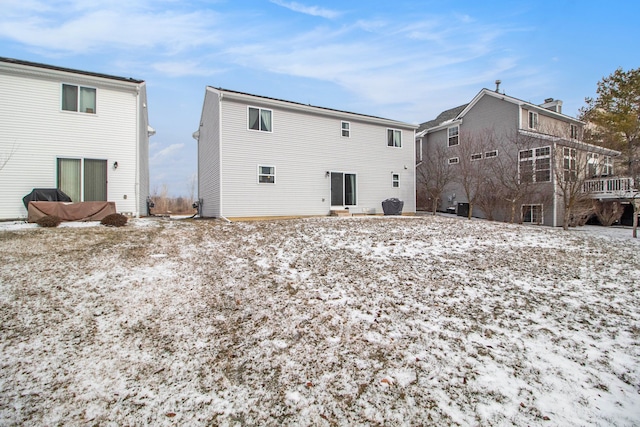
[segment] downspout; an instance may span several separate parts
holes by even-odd
[[[223,106],[222,102],[224,95],[223,92],[219,93],[219,110],[218,108],[219,118],[218,116],[219,123],[218,131],[219,133],[218,137],[219,155],[219,168],[218,168],[220,188],[219,197],[219,201],[220,217],[228,223],[233,223],[223,215],[223,202],[222,204],[223,195],[222,186],[223,188],[222,176],[223,178],[222,169],[222,151],[223,147],[222,140],[222,128],[223,124],[222,119],[222,110]]]
[[[141,207],[139,197],[139,191],[140,183],[139,170],[140,166],[139,165],[141,152],[140,147],[141,142],[140,141],[140,87],[138,84],[136,87],[136,146],[135,165],[135,186],[134,193],[135,191],[136,214],[136,218],[140,218],[140,213]]]
[[[556,170],[558,166],[557,163],[557,152],[556,141],[554,140],[552,144],[553,148],[552,152],[553,156],[552,162],[553,168],[552,175],[553,207],[553,227],[557,227],[557,172]]]

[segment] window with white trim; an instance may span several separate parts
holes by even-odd
[[[519,151],[519,176],[520,182],[551,182],[551,163],[550,146],[531,149],[523,150]]]
[[[449,147],[458,145],[459,143],[459,125],[456,125],[456,126],[448,128],[448,145]]]
[[[570,124],[570,138],[573,139],[578,139],[578,126],[574,124]]]
[[[522,206],[522,217],[523,223],[539,224],[543,224],[543,204],[527,204]]]
[[[568,181],[572,182],[577,180],[577,153],[576,149],[571,148],[567,147],[563,147],[563,163],[564,177],[564,181]]]
[[[538,113],[531,111],[529,111],[528,116],[528,127],[531,129],[537,129],[538,127]]]
[[[350,136],[350,122],[342,121],[341,124],[341,133],[342,137],[346,137],[349,138]]]
[[[459,162],[459,158],[457,157],[452,157],[454,158],[449,158],[448,160],[448,164],[458,164]]]
[[[599,157],[597,153],[587,153],[587,172],[589,177],[597,177],[599,174],[599,161],[598,157]]]
[[[497,150],[493,150],[491,151],[485,152],[484,157],[486,158],[490,158],[497,157],[498,153],[498,151]]]
[[[96,89],[87,87],[67,84],[62,84],[62,96],[61,109],[65,111],[72,111],[92,114],[96,114]]]
[[[387,129],[387,145],[390,147],[401,147],[402,145],[402,132],[401,130],[391,129]]]
[[[609,176],[613,175],[613,161],[611,156],[603,156],[603,160],[601,166],[601,174],[604,176]]]
[[[471,161],[480,160],[483,158],[483,154],[481,153],[476,153],[471,155]]]
[[[258,183],[271,184],[275,184],[275,166],[270,166],[258,165]]]
[[[268,132],[272,132],[272,110],[255,107],[248,107],[248,129],[253,130]]]
[[[399,187],[399,174],[392,174],[392,187],[397,188]]]

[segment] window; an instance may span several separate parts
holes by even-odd
[[[392,187],[397,188],[399,187],[399,174],[392,174]]]
[[[612,157],[610,156],[603,156],[603,161],[601,167],[601,172],[603,176],[608,176],[613,175],[613,164]]]
[[[494,151],[489,151],[484,154],[485,158],[490,158],[497,157],[498,153],[497,150],[492,150]]]
[[[73,202],[90,201],[107,201],[107,161],[96,159],[79,159],[57,158],[57,187],[71,198]]]
[[[420,139],[416,139],[416,145],[415,143],[416,153],[416,161],[418,162],[422,162],[423,160],[423,153],[422,140]]]
[[[578,128],[576,125],[572,124],[570,124],[570,138],[573,139],[578,139]]]
[[[549,182],[551,179],[551,165],[550,146],[532,149],[522,150],[519,153],[519,176],[520,182]]]
[[[248,128],[252,130],[264,131],[267,132],[272,132],[272,112],[271,110],[253,107],[248,107]]]
[[[528,124],[530,129],[537,129],[538,125],[538,114],[535,112],[529,111],[529,115],[528,113],[529,118],[529,122]]]
[[[522,205],[522,218],[524,223],[541,224],[543,223],[543,204],[531,204],[529,205]]]
[[[577,178],[577,154],[576,149],[569,148],[567,147],[563,147],[563,161],[564,177],[564,181],[575,181]]]
[[[62,110],[67,111],[72,111],[92,114],[96,114],[96,88],[91,88],[66,84],[62,84]]]
[[[258,165],[258,183],[275,184],[275,166],[266,166]]]
[[[331,206],[356,206],[356,174],[339,172],[331,172]]]
[[[473,161],[482,159],[483,156],[482,153],[471,154],[471,160]]]
[[[448,128],[448,145],[449,147],[458,145],[459,143],[459,126],[456,126]]]
[[[591,177],[597,177],[599,173],[599,167],[598,154],[594,153],[588,153],[587,156],[587,160],[588,176]]]
[[[402,145],[401,136],[402,138],[402,132],[399,130],[391,129],[387,129],[387,145],[390,147],[401,147]]]
[[[452,157],[454,158],[449,158],[448,160],[448,164],[458,164],[459,162],[459,158],[457,157]]]
[[[341,133],[343,137],[345,137],[349,138],[350,136],[350,123],[348,122],[342,121],[341,124]]]

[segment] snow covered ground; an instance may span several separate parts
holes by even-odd
[[[0,425],[302,425],[406,425],[631,426],[640,424],[640,241],[631,238],[631,230],[594,227],[569,230],[427,216],[411,217],[328,218],[229,224],[220,221],[149,219],[134,220],[125,228],[68,225],[54,230],[9,222],[0,226]]]

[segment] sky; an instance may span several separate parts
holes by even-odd
[[[469,1],[426,1],[216,0],[114,0],[99,2],[83,0],[0,0],[0,56],[83,70],[146,80],[150,122],[157,132],[150,140],[151,193],[167,188],[171,195],[189,196],[197,169],[197,144],[191,135],[198,127],[206,85],[418,124],[435,118],[441,111],[467,103],[483,88],[495,88],[495,79],[502,80],[501,89],[508,95],[537,104],[550,97],[563,100],[563,113],[576,116],[586,97],[595,95],[598,81],[620,68],[627,70],[640,67],[637,25],[640,3],[635,0]]]

